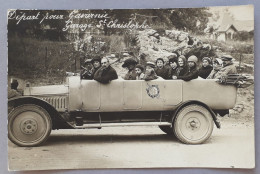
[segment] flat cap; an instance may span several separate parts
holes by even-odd
[[[223,60],[227,60],[230,61],[234,58],[230,55],[225,55],[221,56],[222,61]]]
[[[155,63],[151,62],[147,62],[146,65],[147,66],[151,66],[149,67],[155,68]]]

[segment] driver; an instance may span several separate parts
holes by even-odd
[[[113,80],[118,79],[118,76],[115,70],[115,69],[110,66],[108,58],[105,58],[105,57],[101,59],[101,66],[96,72],[94,75],[94,80],[95,80],[99,82],[104,84],[108,84],[109,82]]]

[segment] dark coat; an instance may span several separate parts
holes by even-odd
[[[170,70],[165,67],[164,67],[160,69],[159,68],[155,68],[155,71],[156,75],[162,77],[164,79],[168,79],[169,71]]]
[[[152,71],[151,74],[149,74],[145,73],[143,79],[146,81],[158,79],[158,77],[155,72],[156,71]]]
[[[168,79],[172,79],[172,76],[178,76],[177,69],[178,68],[172,69],[173,68],[169,69],[168,75]]]
[[[136,77],[137,75],[134,69],[132,70],[127,72],[127,73],[124,78],[124,80],[136,80]]]
[[[177,76],[177,79],[181,79],[185,81],[190,81],[190,80],[198,78],[198,71],[196,67],[197,66],[194,67],[189,69],[188,73],[183,76]]]
[[[177,76],[183,76],[188,73],[188,69],[189,71],[188,67],[184,66],[186,67],[177,67],[176,72],[177,72]]]
[[[84,69],[81,71],[81,79],[86,79],[90,80],[93,79],[93,73],[94,69],[88,69],[90,70]]]
[[[115,70],[115,69],[110,66],[106,67],[108,68],[102,68],[104,67],[99,68],[94,75],[94,80],[95,80],[101,83],[106,84],[110,82],[110,81],[118,78],[118,76]]]
[[[212,66],[208,66],[206,67],[202,66],[199,70],[199,76],[204,79],[206,79],[209,75],[211,72],[213,68]]]

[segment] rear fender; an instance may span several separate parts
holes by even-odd
[[[214,122],[217,128],[220,128],[221,127],[220,123],[217,119],[216,115],[211,108],[206,105],[205,103],[198,101],[193,100],[191,101],[187,101],[183,103],[180,104],[177,108],[173,114],[172,121],[172,123],[174,119],[178,112],[184,107],[191,104],[196,104],[200,105],[204,107],[210,112]]]
[[[37,105],[43,108],[48,112],[51,117],[53,125],[52,129],[69,129],[74,128],[70,125],[69,125],[54,107],[45,101],[35,97],[19,96],[21,97],[12,98],[8,100],[8,114],[14,108],[24,104],[32,104]]]

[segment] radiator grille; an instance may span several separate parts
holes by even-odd
[[[44,100],[50,104],[58,110],[56,111],[65,111],[67,107],[67,96],[57,96],[52,97],[41,97],[42,100]]]

